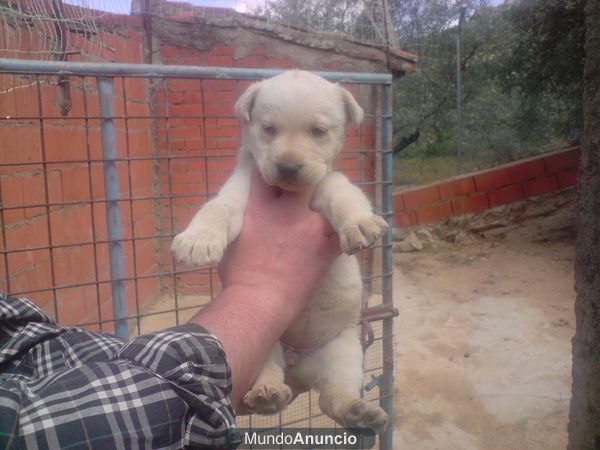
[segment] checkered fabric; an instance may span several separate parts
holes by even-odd
[[[113,336],[73,327],[60,327],[28,300],[0,295],[0,449],[133,449],[234,448],[239,439],[229,398],[231,390],[231,376],[222,347],[216,338],[198,325],[188,324],[141,336],[125,342]]]

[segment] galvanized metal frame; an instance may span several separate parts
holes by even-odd
[[[106,215],[109,244],[109,259],[111,278],[112,295],[115,319],[115,334],[127,340],[128,332],[126,320],[127,314],[127,307],[125,299],[124,272],[124,261],[121,238],[121,215],[119,201],[120,187],[118,173],[115,159],[117,155],[114,118],[114,100],[113,79],[109,77],[97,77],[97,81],[99,96],[99,105],[101,120],[101,136],[104,170],[103,170],[106,201]]]
[[[92,324],[115,323],[116,334],[127,338],[127,319],[135,318],[139,321],[145,314],[127,315],[124,282],[144,278],[136,272],[135,250],[133,254],[134,277],[126,277],[123,268],[123,244],[130,241],[134,247],[136,242],[144,239],[171,238],[173,233],[146,237],[133,235],[123,239],[121,231],[120,202],[142,200],[171,199],[195,194],[173,194],[170,184],[167,196],[137,196],[132,195],[130,179],[128,197],[119,196],[119,180],[115,165],[119,162],[127,162],[131,176],[130,164],[135,161],[164,160],[170,165],[173,160],[195,158],[216,158],[220,156],[178,156],[170,154],[165,156],[131,157],[127,141],[127,157],[117,157],[114,121],[118,119],[130,120],[137,118],[163,119],[168,129],[169,114],[167,108],[162,115],[142,116],[128,116],[124,97],[124,115],[114,115],[114,78],[125,77],[158,78],[166,82],[166,78],[253,80],[273,76],[283,71],[261,69],[104,63],[87,63],[9,59],[0,59],[0,73],[33,75],[36,81],[38,96],[38,115],[18,119],[39,120],[42,146],[42,161],[0,164],[12,166],[43,165],[46,190],[45,203],[26,207],[46,207],[48,220],[50,207],[89,203],[85,201],[50,202],[48,196],[47,167],[56,162],[46,160],[44,149],[44,120],[59,119],[63,117],[44,116],[40,96],[40,76],[96,77],[99,95],[99,117],[89,116],[84,92],[84,115],[74,119],[100,119],[103,157],[99,160],[91,158],[88,144],[87,159],[61,160],[59,163],[104,164],[105,199],[90,199],[90,203],[104,203],[106,209],[108,236],[107,240],[96,240],[92,213],[92,230],[94,238],[91,242],[70,244],[53,245],[50,226],[48,222],[48,245],[7,251],[4,228],[2,234],[4,264],[8,269],[8,253],[41,250],[49,250],[51,259],[54,249],[87,244],[93,245],[95,255],[97,244],[109,244],[110,280],[98,280],[98,266],[95,270],[96,290],[103,283],[111,283],[115,318],[101,318]],[[371,151],[380,154],[381,168],[380,180],[366,181],[362,184],[380,185],[379,213],[391,224],[381,243],[381,274],[373,274],[366,278],[382,278],[382,303],[363,311],[363,323],[382,321],[383,332],[381,337],[383,356],[382,372],[373,382],[379,386],[379,402],[388,413],[391,422],[387,431],[380,439],[380,449],[392,449],[393,419],[393,346],[392,321],[394,315],[392,277],[392,155],[391,74],[325,72],[314,72],[327,79],[339,82],[378,85],[379,89],[381,112],[373,116],[381,121],[380,148],[360,150],[364,153]],[[153,277],[167,275],[176,276],[185,272],[213,271],[209,269],[176,270],[174,264],[171,271],[149,275]],[[57,286],[52,273],[52,288],[56,307],[56,290],[79,285]],[[177,115],[178,118],[192,117],[204,120],[208,114]],[[18,207],[5,207],[0,207],[0,220],[4,223],[4,212]],[[188,308],[178,306],[175,291],[175,314]],[[38,289],[14,294],[33,293],[49,289]],[[11,117],[0,117],[0,121],[10,121]],[[136,305],[138,300],[136,284]]]
[[[393,158],[392,140],[391,85],[386,83],[381,89],[381,100],[382,134],[381,141],[383,146],[382,151],[382,195],[381,202],[382,214],[388,223],[389,227],[382,240],[383,249],[382,256],[382,272],[383,306],[393,314],[383,318],[383,379],[380,385],[380,405],[387,412],[391,422],[381,439],[381,448],[391,449],[393,440],[393,391],[394,387],[393,374],[393,359],[394,355],[393,344],[393,339],[385,337],[393,337],[393,319],[394,315],[393,302],[393,265],[392,242],[393,212],[392,202]]]
[[[138,64],[47,61],[29,60],[9,58],[0,58],[0,73],[67,76],[74,75],[120,77],[120,76],[152,78],[168,77],[181,78],[194,78],[242,80],[253,80],[271,77],[285,71],[277,69],[265,69],[169,65]],[[393,75],[384,73],[363,73],[341,72],[315,71],[315,73],[331,81],[350,83],[380,84],[391,85]]]

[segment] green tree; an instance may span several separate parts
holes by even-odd
[[[263,4],[256,7],[251,13],[269,20],[309,30],[345,34],[363,41],[385,43],[384,31],[381,25],[383,21],[383,7],[379,3],[348,0],[268,0]]]
[[[462,99],[465,110],[465,143],[480,141],[482,126],[497,123],[496,117],[490,117],[490,113],[497,114],[499,108],[485,108],[499,96],[490,82],[489,54],[495,53],[494,44],[498,40],[495,35],[500,28],[495,22],[501,18],[500,14],[485,1],[463,2],[395,0],[394,19],[402,48],[417,53],[419,59],[415,73],[398,81],[396,86],[395,127],[397,134],[396,148],[399,152],[408,144],[414,144],[408,153],[427,156],[454,154],[455,144],[456,112],[456,25],[462,4],[466,6],[467,20],[463,29],[460,64],[463,75],[463,92]],[[480,124],[471,124],[469,118],[479,120]]]
[[[510,44],[510,52],[506,53],[497,73],[497,77],[505,91],[517,94],[519,100],[514,123],[515,127],[525,139],[537,130],[548,133],[550,129],[574,142],[578,141],[582,133],[583,121],[582,115],[585,17],[584,12],[585,0],[521,0],[505,10],[506,22],[510,24],[511,33],[506,36]]]
[[[582,130],[581,109],[582,86],[581,81],[583,54],[582,39],[583,27],[582,0],[519,0],[494,7],[485,1],[392,0],[394,21],[402,48],[417,54],[419,59],[415,73],[397,81],[395,88],[395,147],[401,157],[453,156],[456,148],[456,42],[458,17],[462,6],[466,6],[466,18],[461,32],[462,112],[462,151],[466,160],[462,167],[467,170],[494,165],[577,142]]]

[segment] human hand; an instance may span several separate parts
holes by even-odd
[[[218,270],[224,287],[235,285],[268,290],[274,294],[283,296],[289,301],[303,307],[308,301],[327,272],[334,259],[340,255],[339,238],[322,215],[310,209],[309,204],[315,189],[308,189],[298,192],[284,191],[266,184],[257,170],[253,171],[249,198],[244,217],[244,222],[240,234],[230,246]]]

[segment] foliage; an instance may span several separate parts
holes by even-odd
[[[539,127],[539,121],[545,120],[555,129],[572,139],[578,139],[582,130],[582,118],[584,46],[584,0],[523,0],[505,12],[512,27],[511,51],[498,72],[498,78],[506,91],[517,91],[521,99],[520,108],[516,111],[518,124],[533,123]],[[519,132],[527,137],[527,128],[520,127]]]
[[[314,31],[338,33],[342,33],[367,42],[385,42],[383,31],[378,24],[382,23],[382,8],[380,3],[375,4],[375,0],[366,1],[344,0],[268,0],[249,11],[254,15],[270,20],[291,25],[300,28]]]
[[[456,100],[456,40],[460,7],[466,7],[466,19],[461,31],[462,113],[462,168],[477,168],[509,161],[576,141],[581,131],[581,75],[583,55],[583,0],[521,0],[494,7],[484,0],[458,2],[439,0],[391,0],[394,20],[402,49],[418,53],[419,59],[415,73],[397,81],[395,87],[395,141],[402,157],[422,157],[454,155],[457,149],[456,134],[457,115]],[[415,135],[415,130],[419,130],[418,139],[403,148],[409,141],[406,137]]]

